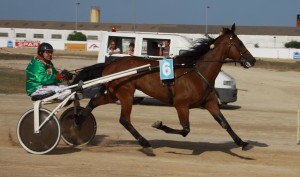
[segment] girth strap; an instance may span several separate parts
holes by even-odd
[[[174,98],[173,100],[174,96],[174,95],[172,91],[171,86],[175,85],[173,84],[174,80],[175,79],[166,79],[168,80],[164,80],[163,83],[167,88],[168,90],[168,94],[169,102],[172,106],[173,104]]]
[[[185,72],[181,75],[176,77],[173,79],[165,80],[164,83],[167,87],[168,91],[168,96],[170,105],[173,105],[174,103],[174,95],[172,91],[171,86],[173,86],[175,82],[175,79],[177,79],[193,71],[194,69],[191,70],[186,72]],[[195,65],[193,64],[175,64],[174,67],[174,69],[183,68],[187,68]],[[203,78],[205,79],[204,76]]]
[[[174,98],[173,100],[174,96],[173,93],[171,89],[171,85],[168,81],[167,85],[168,91],[168,95],[170,103],[172,106],[174,103]]]

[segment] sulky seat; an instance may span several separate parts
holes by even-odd
[[[41,95],[37,95],[31,96],[31,100],[34,101],[41,100],[51,96],[57,93],[55,92],[51,92],[46,94]]]

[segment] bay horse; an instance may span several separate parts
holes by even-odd
[[[208,110],[214,118],[229,134],[237,145],[246,151],[248,143],[243,141],[233,130],[219,109],[218,103],[215,97],[216,93],[214,86],[215,80],[223,64],[229,60],[240,63],[244,68],[248,68],[254,65],[256,60],[247,49],[235,33],[235,24],[230,28],[223,28],[222,32],[219,37],[214,39],[209,37],[201,40],[189,51],[174,58],[174,65],[175,81],[173,85],[163,86],[158,69],[159,61],[133,56],[119,58],[109,64],[103,65],[99,65],[82,70],[74,81],[77,82],[81,79],[85,80],[92,79],[90,72],[95,72],[95,67],[99,76],[103,76],[144,65],[150,63],[152,70],[114,80],[105,84],[106,93],[99,97],[91,99],[85,109],[81,114],[81,118],[87,113],[92,111],[95,107],[114,102],[119,99],[121,106],[121,110],[119,122],[127,129],[144,149],[147,152],[153,153],[151,145],[134,127],[131,121],[131,114],[133,103],[133,96],[136,89],[140,90],[152,97],[163,102],[168,103],[175,107],[182,129],[174,129],[165,125],[160,121],[154,122],[153,127],[161,130],[167,133],[178,134],[184,137],[190,132],[189,109],[202,107]],[[170,99],[170,92],[173,97]]]

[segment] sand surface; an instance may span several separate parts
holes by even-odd
[[[27,153],[20,145],[17,139],[16,128],[18,121],[22,114],[33,106],[28,96],[22,94],[6,95],[0,93],[0,177],[25,176],[31,177],[38,176],[64,177],[83,176],[133,176],[142,177],[166,176],[173,177],[182,176],[263,177],[300,177],[300,145],[296,145],[297,121],[297,110],[300,103],[300,72],[281,72],[254,68],[246,70],[240,67],[226,66],[222,68],[236,79],[238,90],[238,101],[223,107],[222,112],[236,133],[244,140],[248,142],[254,147],[247,151],[243,151],[235,145],[229,135],[218,124],[206,110],[198,109],[192,109],[190,113],[191,131],[187,137],[167,134],[151,127],[153,122],[160,120],[171,127],[180,128],[176,112],[173,107],[164,106],[152,100],[147,100],[140,105],[134,105],[132,113],[132,123],[141,134],[152,143],[156,156],[151,157],[141,152],[141,148],[134,139],[119,123],[120,105],[116,104],[105,105],[95,109],[93,113],[97,120],[98,129],[95,137],[90,145],[79,147],[69,147],[63,141],[48,155],[35,155]],[[93,64],[95,60],[83,60],[82,59],[57,59],[53,62],[59,68],[74,69]],[[21,70],[26,68],[28,61],[11,60],[5,61],[1,60],[0,66]],[[84,100],[80,103],[85,106],[88,100]],[[52,109],[54,105],[50,105],[46,108]],[[63,109],[58,116],[64,111]]]

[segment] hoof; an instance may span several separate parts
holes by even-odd
[[[152,147],[146,147],[142,149],[142,152],[146,154],[148,156],[155,156],[154,152]]]
[[[153,126],[151,127],[157,128],[158,129],[162,127],[162,121],[157,121],[151,125]]]
[[[241,148],[242,146],[242,150],[245,151],[249,150],[253,148],[252,146],[245,142],[243,142]]]

